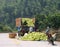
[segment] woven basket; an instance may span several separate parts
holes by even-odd
[[[15,33],[9,33],[9,38],[15,38],[17,34]]]

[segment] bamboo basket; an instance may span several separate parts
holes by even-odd
[[[15,38],[17,34],[15,33],[9,33],[9,38]]]

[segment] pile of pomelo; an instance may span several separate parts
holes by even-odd
[[[32,41],[38,41],[43,40],[47,40],[47,37],[45,33],[37,32],[31,32],[33,33],[28,33],[28,34],[23,36],[23,37],[20,38],[20,40]]]

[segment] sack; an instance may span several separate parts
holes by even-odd
[[[56,39],[56,34],[54,34],[52,35],[53,39]]]

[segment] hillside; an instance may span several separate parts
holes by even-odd
[[[54,13],[59,13],[60,11],[60,0],[0,0],[0,23],[6,24],[12,27],[13,26],[15,26],[15,19],[19,17],[31,17],[29,18],[33,17],[38,14],[43,14],[47,16],[50,14],[52,15]]]

